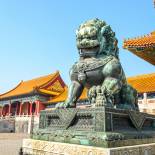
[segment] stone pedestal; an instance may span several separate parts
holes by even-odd
[[[75,108],[61,109],[57,109],[53,111],[41,111],[40,117],[39,130],[33,133],[32,138],[38,140],[43,140],[55,142],[75,144],[79,144],[83,145],[108,148],[126,146],[138,145],[142,144],[155,143],[155,116],[143,113],[136,111],[117,109],[104,107],[100,108],[95,108],[79,109]]]
[[[146,144],[131,146],[120,147],[114,148],[101,148],[97,147],[87,146],[72,144],[62,143],[45,141],[29,139],[24,139],[23,142],[23,153],[27,155],[155,155],[155,143]]]

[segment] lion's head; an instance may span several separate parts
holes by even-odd
[[[91,19],[93,20],[89,20],[82,24],[81,24],[76,32],[76,37],[77,47],[79,51],[80,56],[83,57],[90,57],[95,56],[95,57],[99,56],[108,55],[112,55],[118,57],[118,53],[117,40],[115,37],[115,33],[112,31],[111,27],[104,22],[104,21],[97,19]]]

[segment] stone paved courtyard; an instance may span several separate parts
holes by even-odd
[[[0,155],[18,155],[19,153],[20,148],[22,145],[22,139],[24,138],[28,138],[29,136],[28,134],[14,133],[0,133]]]

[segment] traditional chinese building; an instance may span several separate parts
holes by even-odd
[[[65,84],[60,75],[59,72],[55,72],[55,73],[45,76],[26,81],[21,81],[16,87],[5,93],[0,95],[0,104],[2,108],[0,109],[1,116],[26,116],[33,115],[37,116],[41,110],[48,109],[53,109],[57,103],[64,102],[67,97],[68,89],[68,88]],[[78,102],[79,107],[84,104],[85,106],[88,105],[87,94],[86,96],[87,91],[84,91],[80,98]]]
[[[67,97],[68,92],[68,88],[65,84],[60,75],[59,72],[55,72],[55,73],[45,76],[26,81],[21,81],[16,87],[9,91],[5,93],[0,95],[0,105],[2,105],[0,112],[0,116],[16,116],[16,118],[24,116],[34,116],[38,117],[40,110],[49,109],[53,109],[57,103],[60,103],[65,101]],[[146,74],[128,78],[128,83],[132,85],[138,91],[139,95],[138,94],[139,100],[138,99],[139,106],[141,111],[155,114],[155,73],[150,74]],[[136,38],[125,40],[123,47],[151,64],[155,65],[155,32],[153,32],[148,35]],[[87,98],[87,90],[85,89],[77,103],[78,107],[84,108],[90,105]],[[29,126],[28,132],[30,133],[31,125],[27,125]],[[32,122],[32,118],[28,120],[28,123]],[[20,125],[15,125],[20,127],[22,125],[18,124]]]
[[[148,113],[152,113],[155,114],[155,73],[151,73],[153,74],[146,74],[128,78],[128,82],[135,88],[136,88],[139,94],[139,104],[140,110]],[[123,47],[139,57],[143,59],[153,65],[155,65],[155,31],[147,35],[130,39],[124,41],[124,43]]]
[[[9,91],[5,93],[0,95],[0,102],[2,106],[1,111],[0,110],[2,118],[8,118],[13,117],[15,122],[15,132],[26,132],[31,133],[31,131],[34,127],[34,125],[36,129],[38,127],[39,119],[39,114],[40,110],[45,110],[43,109],[49,110],[55,108],[55,104],[63,102],[66,100],[68,92],[68,88],[63,81],[58,71],[57,73],[50,74],[46,76],[41,77],[26,81],[21,81],[16,87]],[[155,114],[155,73],[151,74],[149,74],[132,77],[128,78],[128,83],[138,90],[139,96],[139,106],[141,111]],[[85,88],[77,103],[77,107],[84,108],[90,106],[90,105],[87,98],[87,91]]]
[[[155,114],[155,73],[151,73],[153,74],[148,74],[140,75],[132,77],[127,78],[127,82],[135,88],[138,92],[138,104],[141,112],[145,112],[153,114]],[[61,94],[52,98],[46,103],[47,107],[52,107],[57,103],[64,102],[66,100],[68,91],[67,87],[66,87],[64,92]],[[87,91],[86,88],[80,98],[80,100],[77,105],[82,108],[87,107],[85,106],[90,106],[90,105],[87,98]]]
[[[41,110],[54,108],[57,103],[64,102],[67,97],[68,89],[58,72],[52,74],[34,79],[26,81],[21,81],[16,87],[9,91],[5,93],[0,95],[0,104],[2,105],[1,116],[28,115],[33,115],[31,114],[38,115]],[[139,96],[139,104],[141,111],[145,111],[151,113],[155,113],[154,99],[155,101],[155,73],[151,74],[147,74],[128,78],[128,83],[132,85],[136,89],[138,90]],[[155,65],[155,32],[153,32],[148,35],[131,39],[125,40],[123,47],[151,64]],[[90,106],[87,97],[87,92],[85,89],[78,102],[78,107],[83,107]]]
[[[63,91],[60,95],[59,95],[52,98],[47,102],[46,103],[46,108],[50,108],[57,104],[57,103],[61,103],[65,101],[67,99],[68,91],[68,87],[65,87],[64,93]],[[87,97],[87,89],[84,89],[83,92],[78,101],[77,104],[78,107],[81,108],[89,107],[90,105],[90,104]]]
[[[59,73],[60,72],[55,72],[55,73],[45,76],[26,81],[21,81],[16,87],[9,91],[5,93],[0,95],[0,103],[2,106],[1,115],[3,116],[7,116],[7,115],[11,116],[18,115],[30,115],[35,114],[33,115],[38,115],[40,111],[41,110],[45,109],[45,105],[44,103],[57,96],[61,94],[65,91],[65,84],[62,79]]]
[[[153,74],[148,74],[140,75],[133,77],[128,78],[128,83],[130,83],[133,87],[137,89],[138,93],[138,106],[139,104],[140,111],[145,112],[152,114],[155,114],[155,73],[151,73]]]

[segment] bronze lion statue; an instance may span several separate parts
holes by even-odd
[[[137,101],[137,91],[129,85],[127,83],[125,75],[119,59],[119,50],[117,44],[117,40],[114,33],[109,25],[107,25],[104,21],[97,19],[93,19],[87,21],[79,26],[76,32],[76,42],[80,58],[78,62],[73,65],[70,71],[71,84],[69,88],[68,98],[65,102],[57,105],[58,108],[72,108],[76,107],[76,103],[83,91],[85,87],[88,89],[88,98],[90,102],[93,107],[107,106],[108,107],[138,110]]]

